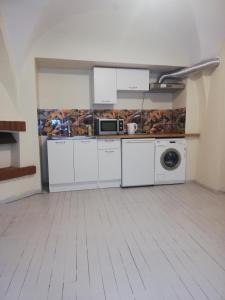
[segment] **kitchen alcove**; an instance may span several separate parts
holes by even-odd
[[[87,112],[95,110],[104,110],[108,111],[117,110],[135,111],[146,110],[168,110],[185,108],[186,104],[185,89],[177,93],[153,93],[149,91],[144,92],[140,91],[117,91],[117,101],[114,105],[110,104],[93,104],[93,67],[117,68],[128,69],[139,69],[150,70],[150,74],[149,83],[156,82],[157,78],[163,73],[173,71],[185,66],[148,65],[144,64],[121,63],[115,62],[87,61],[64,59],[36,58],[37,94],[37,104],[38,112],[42,111],[45,112],[40,118],[40,122],[44,121],[47,113],[51,111],[56,117],[58,112],[65,111],[74,111],[75,116],[78,109],[79,116],[77,120]],[[44,185],[48,183],[47,141],[47,136],[42,136],[39,131],[39,138],[41,158],[41,178]],[[78,127],[83,129],[83,124],[78,124]],[[75,134],[84,134],[79,131]]]

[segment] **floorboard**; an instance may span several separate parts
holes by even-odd
[[[220,300],[225,299],[225,195],[213,193],[196,184],[191,184],[134,188],[119,188],[66,192],[37,195],[7,204],[0,204],[0,300],[112,300],[116,299],[125,300],[190,300]]]

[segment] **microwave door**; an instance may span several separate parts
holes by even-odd
[[[103,135],[104,133],[107,134],[116,134],[117,132],[117,122],[108,120],[106,121],[101,121],[100,126],[100,131]]]

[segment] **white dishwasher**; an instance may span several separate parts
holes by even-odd
[[[137,186],[154,185],[154,171],[155,149],[155,139],[143,138],[145,139],[122,139],[122,180],[121,187]]]

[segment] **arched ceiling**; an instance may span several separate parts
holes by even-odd
[[[79,48],[81,52],[86,47],[93,48],[93,53],[103,49],[112,51],[112,57],[118,58],[121,52],[121,58],[128,56],[128,60],[137,59],[143,57],[143,62],[159,63],[161,58],[164,63],[173,64],[176,60],[172,56],[176,56],[178,65],[187,65],[209,57],[218,56],[221,46],[225,39],[225,0],[117,0],[22,0],[0,0],[0,15],[4,24],[4,35],[12,53],[14,62],[17,66],[21,65],[31,49],[39,49],[34,52],[43,54],[53,52],[53,46],[58,48],[54,55],[60,55],[64,50],[68,57],[70,53],[68,49]],[[110,59],[110,55],[106,55],[105,59]],[[75,47],[74,39],[77,43],[77,47]],[[65,51],[67,43],[69,48]]]

